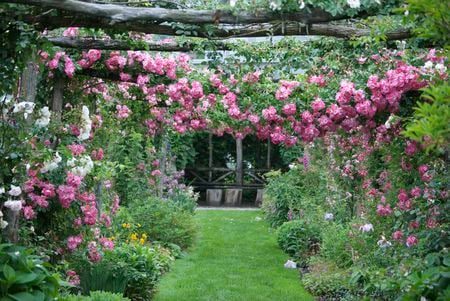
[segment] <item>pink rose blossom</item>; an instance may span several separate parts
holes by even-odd
[[[418,244],[419,241],[418,240],[414,235],[411,235],[407,237],[406,241],[406,245],[407,247],[411,247]]]
[[[397,240],[397,241],[402,239],[403,237],[403,232],[398,230],[396,231],[392,234],[392,238],[395,240]]]

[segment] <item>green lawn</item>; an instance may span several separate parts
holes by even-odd
[[[276,236],[264,221],[256,221],[256,217],[262,214],[258,211],[214,210],[201,210],[196,212],[196,218],[200,228],[198,240],[185,257],[176,261],[171,271],[163,277],[154,300],[159,301],[195,301],[199,300],[218,301],[259,301],[265,301],[314,300],[302,287],[299,278],[299,272],[294,269],[287,269],[282,266],[288,258],[276,245]]]

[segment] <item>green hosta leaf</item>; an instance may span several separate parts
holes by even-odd
[[[444,256],[443,263],[443,264],[447,266],[448,267],[450,267],[450,257],[446,256],[445,258]]]
[[[13,299],[13,300],[20,301],[38,301],[42,299],[36,299],[31,293],[25,292],[18,292],[20,293],[10,294],[9,293],[9,297]],[[44,300],[43,298],[42,300]]]
[[[13,268],[6,264],[5,264],[3,268],[3,273],[6,280],[11,283],[12,282],[14,282],[16,275],[16,274]]]
[[[35,299],[33,300],[38,301],[44,301],[46,298],[45,294],[41,291],[33,291],[32,294]]]
[[[34,273],[20,273],[22,274],[18,274],[15,282],[19,284],[24,284],[29,283],[37,279],[38,275]]]

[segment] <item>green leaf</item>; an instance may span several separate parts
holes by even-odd
[[[7,295],[10,297],[14,300],[19,301],[38,301],[41,299],[35,299],[35,297],[31,294],[27,292],[18,292],[20,293],[11,294]]]
[[[3,273],[6,280],[11,283],[12,282],[14,282],[16,275],[16,274],[13,268],[6,264],[5,264],[3,268]]]
[[[443,263],[444,265],[448,267],[450,267],[450,257],[446,256],[445,258],[444,256]]]
[[[23,274],[18,274],[15,282],[19,284],[25,284],[34,281],[36,278],[37,280],[37,274],[33,273],[21,273]]]
[[[46,297],[44,293],[41,291],[33,291],[32,295],[33,295],[36,301],[44,301]]]

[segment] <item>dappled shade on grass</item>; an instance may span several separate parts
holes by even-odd
[[[255,218],[262,215],[259,211],[209,210],[197,211],[196,216],[200,229],[198,239],[185,258],[176,261],[172,271],[163,277],[154,300],[159,301],[185,300],[192,301],[200,300],[229,301],[237,300],[264,301],[314,300],[302,287],[297,269],[286,269],[282,266],[288,259],[277,246],[275,235],[265,222]]]

